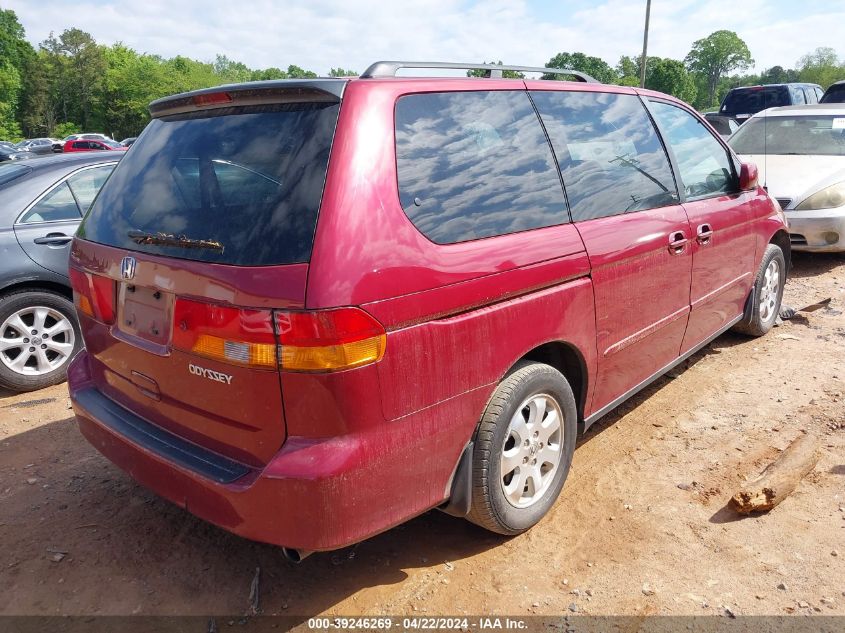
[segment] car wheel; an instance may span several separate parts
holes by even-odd
[[[541,363],[530,362],[519,364],[497,387],[482,417],[474,442],[472,506],[467,519],[493,532],[508,535],[521,533],[536,524],[548,511],[558,497],[569,469],[574,451],[576,435],[576,408],[573,393],[565,377],[553,367]]]
[[[46,291],[20,291],[7,294],[0,299],[0,386],[17,391],[30,391],[56,384],[65,380],[68,363],[82,346],[82,339],[72,302],[58,294]]]
[[[734,327],[734,331],[753,336],[761,336],[767,333],[774,325],[777,319],[781,304],[786,277],[786,267],[785,258],[781,249],[777,245],[769,244],[765,252],[752,289],[751,306],[751,315]]]

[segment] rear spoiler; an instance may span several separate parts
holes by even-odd
[[[274,80],[225,85],[172,95],[153,101],[149,106],[149,111],[152,118],[225,107],[257,105],[273,103],[319,102],[339,102],[342,98],[348,79],[313,79],[311,80]]]

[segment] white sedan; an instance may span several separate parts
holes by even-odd
[[[777,107],[759,112],[747,121],[728,141],[743,162],[755,162],[759,171],[759,182],[764,185],[785,211],[789,222],[792,249],[819,252],[845,251],[845,105],[833,104]]]

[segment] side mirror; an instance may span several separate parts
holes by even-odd
[[[743,163],[741,166],[739,178],[739,187],[741,191],[748,191],[755,190],[758,185],[758,169],[754,163]]]

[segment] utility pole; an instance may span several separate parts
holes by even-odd
[[[647,63],[647,54],[648,36],[651,0],[647,0],[644,34],[643,43],[643,48],[641,60],[641,74],[640,87],[645,88],[646,67]]]

